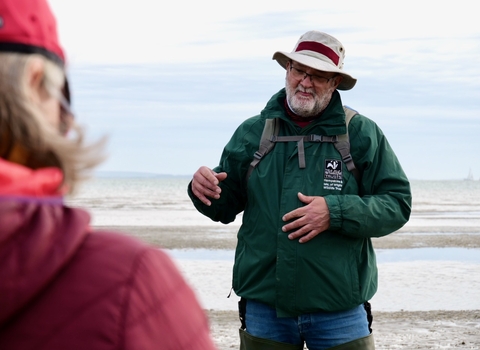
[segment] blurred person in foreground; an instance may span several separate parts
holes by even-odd
[[[305,342],[309,350],[332,349],[375,349],[370,327],[369,302],[377,290],[377,266],[371,238],[384,236],[402,227],[409,219],[411,208],[411,195],[409,182],[384,134],[373,121],[360,114],[353,117],[348,125],[351,155],[360,176],[358,181],[347,167],[348,157],[343,158],[332,143],[336,136],[347,133],[346,116],[338,90],[348,90],[354,87],[356,79],[342,69],[346,50],[336,38],[318,31],[310,31],[301,36],[292,52],[276,52],[273,57],[286,70],[285,87],[273,96],[259,115],[248,119],[239,126],[224,149],[218,166],[213,169],[203,166],[196,171],[187,190],[196,208],[211,219],[225,224],[233,221],[238,213],[243,212],[242,224],[239,230],[233,270],[233,291],[242,298],[239,303],[241,348],[262,350],[266,343],[272,349],[303,349]],[[276,118],[280,126],[276,146],[262,157],[257,152],[266,120]],[[249,176],[252,160],[261,159]]]
[[[210,336],[208,321],[193,292],[165,252],[126,236],[111,232],[94,231],[89,227],[90,215],[85,211],[65,206],[62,197],[73,190],[89,171],[102,160],[103,141],[85,146],[81,128],[75,125],[69,106],[69,96],[66,82],[64,53],[58,42],[55,19],[46,0],[1,0],[0,6],[0,349],[95,349],[197,349],[214,350],[215,346]]]

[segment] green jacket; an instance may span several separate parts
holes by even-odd
[[[372,298],[377,289],[377,265],[371,238],[387,235],[400,228],[408,221],[411,210],[411,195],[409,182],[397,158],[383,133],[374,122],[362,115],[354,116],[349,125],[351,154],[362,176],[361,188],[343,163],[341,169],[333,170],[335,162],[341,163],[340,154],[331,143],[304,143],[306,168],[299,169],[297,142],[278,143],[253,172],[247,184],[246,175],[250,162],[258,148],[266,118],[282,118],[283,122],[279,135],[334,135],[346,133],[345,116],[339,93],[335,91],[331,101],[319,119],[303,129],[290,120],[285,111],[285,89],[272,97],[261,114],[246,120],[237,129],[224,149],[216,172],[225,172],[229,175],[220,185],[222,189],[221,198],[213,201],[210,207],[203,205],[193,194],[189,185],[189,194],[197,210],[214,220],[227,224],[243,211],[243,221],[239,230],[233,272],[233,289],[238,296],[263,302],[276,308],[278,316],[295,316],[311,312],[344,310],[355,307]],[[330,212],[330,228],[307,243],[290,240],[282,230],[282,215],[303,205],[296,196],[298,192],[311,196],[324,196]]]

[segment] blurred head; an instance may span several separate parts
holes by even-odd
[[[101,161],[102,157],[99,152],[103,141],[91,146],[85,145],[82,130],[74,122],[69,103],[70,97],[65,71],[65,57],[58,40],[55,20],[46,0],[1,0],[0,5],[0,157],[5,159],[34,169],[52,166],[60,168],[64,175],[64,183],[71,192],[79,180],[85,179],[90,170]]]

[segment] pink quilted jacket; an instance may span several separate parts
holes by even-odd
[[[148,246],[130,237],[110,232],[94,232],[89,229],[89,215],[86,211],[65,207],[56,190],[62,178],[57,168],[34,171],[0,160],[0,349],[67,349],[71,350],[80,349],[169,349],[173,350],[194,349],[215,349],[209,330],[208,321],[192,290],[186,283],[172,261],[162,250]]]

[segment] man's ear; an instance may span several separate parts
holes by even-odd
[[[36,57],[32,57],[27,64],[26,69],[26,78],[27,88],[29,92],[28,94],[32,101],[36,103],[40,103],[43,99],[45,94],[44,85],[44,76],[45,63],[41,59]]]
[[[339,75],[337,75],[337,77],[336,75],[334,79],[335,87],[336,88],[337,88],[343,79],[343,76]]]
[[[290,70],[291,62],[292,61],[287,61],[285,68],[286,72],[286,74],[287,76]]]

